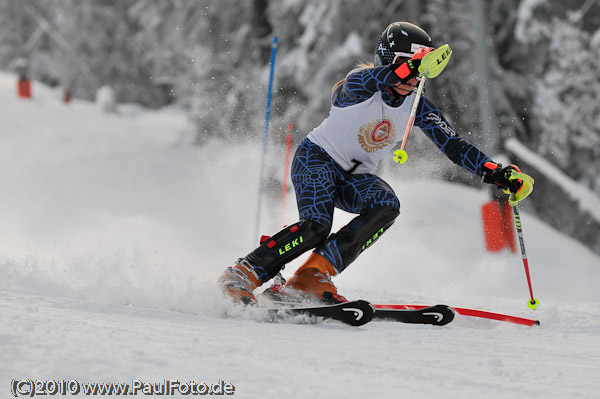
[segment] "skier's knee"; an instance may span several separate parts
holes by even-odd
[[[375,226],[379,225],[383,228],[387,229],[393,223],[400,213],[399,206],[399,202],[397,206],[380,206],[371,208],[364,211],[360,214],[366,219],[367,223]]]
[[[324,225],[320,223],[310,220],[305,219],[297,223],[299,230],[304,234],[305,234],[312,245],[314,247],[326,240],[330,232],[330,227]]]
[[[359,255],[381,237],[381,236],[394,222],[399,213],[399,208],[394,206],[374,206],[366,209],[358,216],[336,233],[331,236],[324,244],[318,248],[318,252],[325,257],[333,264],[335,269],[340,272],[353,262]]]
[[[378,206],[366,209],[365,209],[357,219],[357,223],[360,227],[355,235],[356,238],[355,245],[360,245],[359,253],[363,251],[379,238],[395,221],[400,212],[399,207],[393,206]]]

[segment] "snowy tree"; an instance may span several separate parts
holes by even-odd
[[[596,19],[600,8],[588,9],[576,8],[570,9],[554,8],[546,3],[526,1],[521,5],[520,14],[521,21],[517,27],[517,39],[533,55],[524,61],[530,68],[529,78],[534,90],[531,117],[533,122],[531,128],[537,134],[532,134],[529,144],[543,156],[550,159],[568,175],[600,193],[596,170],[600,168],[600,106],[598,100],[600,96],[600,87],[596,84],[600,79],[600,67],[597,62],[600,55],[600,29],[596,26],[589,30],[584,22],[585,12],[590,14],[589,18]]]
[[[539,129],[544,133],[537,139],[539,152],[548,159],[552,159],[571,177],[584,183],[590,187],[598,189],[597,171],[600,167],[600,105],[597,101],[600,97],[600,86],[591,83],[600,81],[600,67],[597,62],[600,52],[600,29],[593,36],[573,26],[553,20],[547,57],[556,61],[549,64],[541,79],[537,81],[534,108]],[[563,55],[566,49],[574,56],[568,58]]]
[[[600,132],[599,105],[600,89],[597,84],[600,79],[600,69],[596,63],[600,54],[598,20],[600,16],[600,8],[590,1],[557,5],[557,4],[530,0],[521,2],[517,13],[518,19],[515,31],[517,44],[530,54],[522,61],[528,69],[527,75],[533,92],[530,112],[528,114],[530,132],[526,144],[559,168],[568,176],[600,194],[597,171],[600,167]],[[600,223],[580,208],[577,200],[571,199],[570,194],[540,173],[536,177],[536,194],[532,203],[537,212],[551,224],[585,243],[600,252]]]
[[[101,85],[114,87],[118,101],[134,101],[153,107],[176,101],[187,109],[196,126],[198,144],[211,138],[257,141],[263,132],[272,37],[279,37],[271,118],[271,144],[281,144],[287,124],[293,122],[300,139],[329,114],[330,88],[358,63],[372,61],[374,47],[382,30],[391,22],[407,19],[426,28],[437,46],[449,42],[455,53],[443,74],[427,83],[426,93],[443,111],[461,135],[476,144],[481,144],[482,124],[475,93],[478,85],[473,73],[473,52],[478,39],[488,43],[493,113],[499,130],[500,144],[496,152],[503,152],[502,140],[513,136],[560,167],[566,174],[600,194],[600,181],[596,171],[600,169],[599,68],[596,62],[600,55],[600,6],[592,0],[565,2],[538,0],[499,0],[487,3],[487,37],[474,37],[472,3],[466,0],[394,1],[386,2],[299,0],[255,0],[243,2],[235,0],[135,0],[82,2],[75,0],[0,0],[0,66],[8,70],[17,57],[27,54],[35,79],[72,86],[74,95],[92,100]],[[457,172],[422,135],[412,134],[409,144],[414,155],[435,166],[428,171],[433,177],[458,179],[477,186],[479,180]],[[535,192],[530,201],[539,213],[554,214],[562,202],[549,200],[559,188],[548,185],[537,175]],[[567,221],[553,221],[565,227]],[[576,231],[574,224],[565,231]]]

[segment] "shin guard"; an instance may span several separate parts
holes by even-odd
[[[248,262],[254,266],[260,279],[263,283],[274,277],[283,267],[287,263],[291,261],[307,251],[314,248],[325,240],[330,230],[325,226],[319,223],[308,220],[302,220],[297,223],[286,227],[282,230],[262,243],[259,247],[245,257]]]
[[[395,219],[399,214],[399,208],[388,206],[379,206],[366,209],[358,216],[336,233],[331,235],[326,242],[317,248],[316,251],[328,260],[333,266],[338,273],[343,270],[359,256],[362,252],[368,248],[394,223]]]

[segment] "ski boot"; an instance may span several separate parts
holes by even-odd
[[[338,303],[347,302],[346,298],[338,294],[337,290],[330,278],[337,274],[331,263],[318,253],[313,252],[301,267],[286,281],[284,286],[280,289],[280,293],[287,295],[297,296],[304,300],[331,303]]]
[[[286,283],[286,279],[282,275],[280,272],[274,278],[272,283],[270,287],[266,289],[260,294],[258,296],[259,301],[263,298],[271,302],[294,303],[299,303],[303,300],[297,296],[289,294],[285,292],[284,287]]]
[[[254,268],[244,259],[239,259],[235,266],[227,268],[218,280],[218,284],[224,294],[236,304],[255,305],[257,301],[252,291],[262,284]]]

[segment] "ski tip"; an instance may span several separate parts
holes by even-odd
[[[438,319],[436,325],[443,326],[448,324],[454,320],[456,313],[456,311],[451,307],[447,305],[439,304],[432,308],[436,308],[441,312],[445,314],[445,317],[441,318]]]
[[[373,318],[375,313],[375,309],[373,305],[369,302],[364,300],[358,300],[340,304],[343,308],[343,312],[348,312],[348,317],[343,317],[342,321],[353,326],[361,326],[370,322]]]

